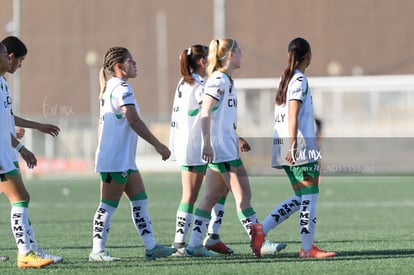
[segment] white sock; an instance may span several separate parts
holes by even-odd
[[[193,216],[192,213],[190,213],[178,210],[176,214],[176,227],[174,243],[185,243],[186,241],[186,237],[190,228]]]
[[[299,221],[302,249],[305,251],[309,251],[313,245],[316,223],[316,207],[319,194],[307,194],[302,196],[302,201],[299,214]]]
[[[190,239],[188,245],[192,247],[197,247],[202,245],[203,238],[205,235],[208,228],[208,223],[209,225],[210,218],[208,218],[197,215],[197,209],[194,218],[193,225]]]
[[[108,235],[110,228],[110,224],[112,215],[116,209],[116,208],[102,202],[100,203],[94,217],[93,226],[93,242],[92,253],[98,253],[104,251]]]
[[[219,203],[216,203],[211,212],[211,220],[208,227],[208,234],[213,234],[218,235],[219,233],[219,229],[222,223],[222,219],[224,215],[224,205]]]
[[[251,237],[251,232],[252,224],[254,224],[258,223],[258,220],[256,214],[252,208],[248,208],[250,209],[245,209],[237,213],[239,220],[249,237],[250,239]]]
[[[28,207],[14,206],[12,204],[11,211],[11,224],[12,232],[16,242],[19,254],[26,254],[31,251],[30,240],[30,236],[28,233],[29,228],[28,219]]]
[[[148,200],[144,199],[142,200],[135,200],[130,202],[131,208],[132,219],[137,231],[141,237],[144,242],[146,249],[149,250],[153,249],[157,244],[154,237],[150,218],[148,212],[147,208],[147,204]]]
[[[293,195],[281,203],[264,219],[262,223],[263,225],[263,230],[266,235],[270,230],[271,230],[291,216],[294,213],[300,209],[301,201],[301,197],[294,195]]]
[[[35,236],[34,231],[30,220],[29,218],[28,224],[29,222],[29,226],[28,233],[30,237],[30,241],[31,247],[32,250],[37,251],[39,250]]]

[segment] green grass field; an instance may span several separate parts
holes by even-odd
[[[51,253],[65,257],[64,263],[50,266],[40,270],[18,270],[16,266],[16,247],[11,234],[9,216],[9,205],[5,196],[1,194],[0,205],[0,228],[1,236],[0,255],[10,255],[10,261],[0,262],[0,274],[100,274],[291,274],[412,274],[414,270],[414,236],[413,232],[414,190],[414,177],[406,177],[325,177],[321,182],[318,209],[318,221],[315,239],[317,244],[324,249],[336,251],[338,256],[330,259],[316,260],[301,260],[297,258],[300,247],[297,213],[267,235],[269,240],[289,243],[288,247],[277,255],[258,259],[252,256],[248,239],[236,216],[233,199],[230,195],[226,204],[226,212],[221,231],[221,239],[234,249],[235,254],[212,259],[202,258],[167,258],[149,262],[145,260],[143,243],[136,232],[131,220],[128,201],[124,198],[113,218],[107,249],[114,255],[121,257],[123,261],[110,263],[90,263],[87,259],[91,248],[92,220],[99,198],[99,189],[98,178],[70,178],[25,180],[31,194],[30,215],[39,244]],[[175,214],[181,195],[180,178],[178,174],[143,174],[149,198],[149,209],[156,238],[159,244],[170,245],[173,241],[175,226]],[[286,177],[250,177],[253,194],[252,204],[261,220],[280,202],[291,193]]]

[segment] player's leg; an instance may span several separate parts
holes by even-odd
[[[93,221],[93,243],[92,250],[89,256],[89,261],[118,261],[120,258],[112,256],[109,252],[105,250],[105,246],[110,228],[111,220],[113,214],[117,208],[121,197],[124,191],[127,178],[126,172],[118,172],[116,173],[100,173],[101,179],[101,199],[98,207],[95,213]]]
[[[20,174],[17,169],[16,169],[0,177],[3,192],[8,198],[11,205],[11,226],[13,235],[17,244],[18,252],[17,266],[20,268],[33,268],[42,267],[53,263],[53,260],[49,259],[44,259],[33,251],[30,244],[30,238],[28,214],[28,209],[30,196],[25,187]]]
[[[177,256],[184,256],[185,254],[186,238],[192,221],[194,208],[194,203],[196,202],[201,186],[204,177],[206,166],[183,166],[181,173],[182,195],[180,203],[176,213],[176,228],[174,241],[173,245],[177,250]]]
[[[169,256],[177,251],[175,248],[158,245],[155,240],[150,217],[148,211],[148,198],[145,189],[143,180],[139,171],[129,171],[129,176],[125,188],[125,194],[130,200],[132,219],[138,233],[144,242],[146,248],[145,255],[148,260]]]
[[[211,212],[211,219],[209,223],[207,234],[203,242],[204,247],[209,250],[222,254],[232,254],[233,250],[226,245],[226,244],[221,241],[219,234],[219,230],[222,224],[222,220],[224,216],[225,204],[226,199],[229,191],[226,187],[219,201],[215,204]],[[223,181],[223,179],[220,172],[214,172],[216,173],[211,173],[210,178],[211,181]]]
[[[288,218],[294,213],[300,209],[301,201],[300,186],[290,167],[284,167],[284,168],[291,183],[292,188],[295,194],[282,202],[278,206],[272,210],[268,216],[263,220],[263,232],[266,234],[271,230],[277,226]]]
[[[299,224],[302,247],[299,254],[299,257],[304,258],[321,258],[332,257],[337,254],[334,252],[328,252],[321,250],[314,245],[314,238],[316,226],[316,209],[319,193],[319,167],[317,163],[310,163],[295,168],[294,173],[300,187],[301,199],[301,204],[299,212]]]
[[[196,210],[195,211],[193,219],[193,223],[190,240],[186,249],[186,255],[190,256],[194,256],[211,257],[216,255],[206,250],[202,244],[204,236],[207,232],[208,227],[211,217],[211,211],[213,207],[219,200],[226,189],[225,183],[221,180],[219,181],[215,180],[216,176],[213,170],[207,169],[205,178],[204,193]]]

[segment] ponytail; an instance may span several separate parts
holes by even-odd
[[[237,45],[237,42],[233,39],[228,38],[224,39],[214,39],[210,42],[209,47],[208,64],[207,73],[209,77],[213,72],[214,72],[220,69],[224,66],[226,60],[230,52],[232,52],[236,49]]]
[[[288,48],[288,63],[281,76],[281,78],[277,92],[275,101],[277,105],[282,105],[286,103],[287,91],[289,83],[291,79],[298,64],[302,62],[310,51],[310,46],[308,42],[304,39],[299,37],[294,39],[289,43]]]
[[[193,78],[192,73],[198,70],[200,66],[199,62],[201,58],[206,58],[208,53],[208,49],[206,46],[200,45],[195,45],[193,46],[188,48],[184,50],[183,51],[180,56],[180,68],[181,74],[184,80],[184,82],[188,83],[191,85],[194,83],[195,79]]]
[[[100,90],[99,99],[102,100],[103,96],[106,86],[107,77],[106,76],[105,69],[102,67],[99,71],[99,78]]]

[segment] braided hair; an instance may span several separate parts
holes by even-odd
[[[103,62],[103,66],[100,71],[99,73],[100,87],[100,98],[101,100],[106,87],[106,82],[109,78],[109,77],[113,75],[114,71],[114,68],[116,64],[125,62],[129,54],[129,50],[123,47],[113,47],[108,50],[104,56]]]

